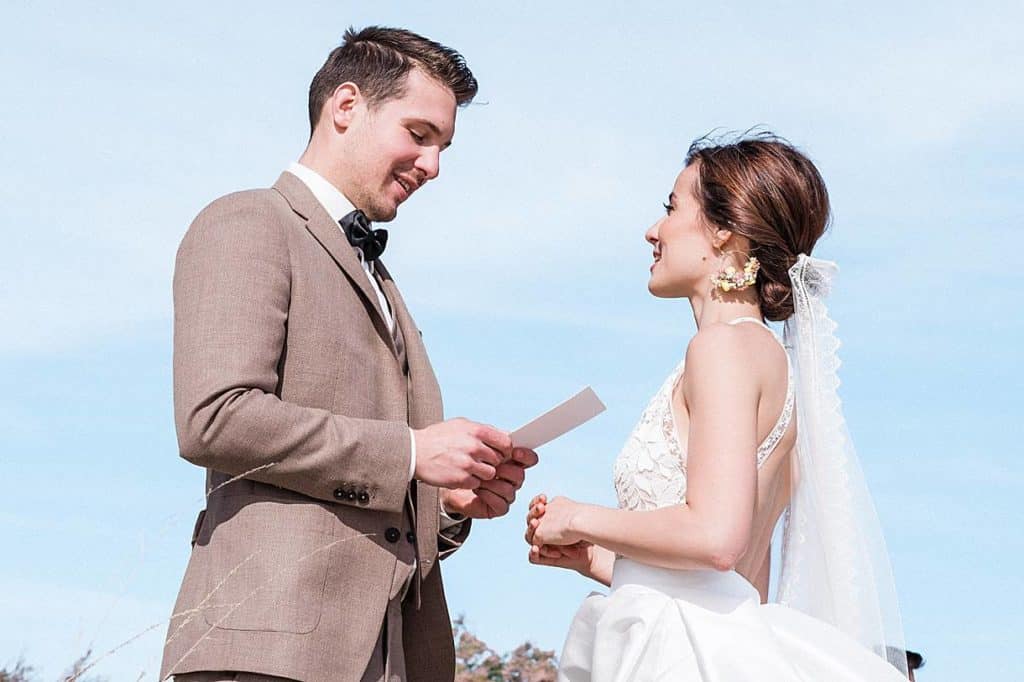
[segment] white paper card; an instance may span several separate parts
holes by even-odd
[[[575,395],[511,433],[514,446],[535,449],[561,436],[588,421],[605,410],[605,406],[592,389],[588,385]]]

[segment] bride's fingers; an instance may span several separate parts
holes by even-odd
[[[577,560],[585,556],[585,550],[578,545],[573,545],[565,546],[561,548],[563,556],[568,559]]]
[[[566,546],[551,546],[559,552],[562,558],[571,559],[577,557],[578,551],[575,545],[570,545]]]
[[[533,540],[539,521],[538,519],[532,519],[528,521],[527,528],[525,534],[526,539],[529,544],[533,544]]]
[[[541,515],[534,515],[527,518],[526,529],[527,534],[531,539],[539,526],[541,522]]]
[[[558,560],[545,556],[542,552],[540,548],[535,545],[531,547],[529,555],[529,561],[534,564],[548,566],[560,567]]]
[[[539,553],[542,557],[552,559],[560,559],[565,556],[559,548],[548,545],[540,546]]]

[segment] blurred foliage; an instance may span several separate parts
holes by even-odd
[[[456,667],[455,682],[555,682],[557,671],[557,661],[553,651],[539,649],[527,642],[519,646],[510,653],[500,654],[493,650],[467,629],[461,615],[453,621],[453,633],[456,649]]]

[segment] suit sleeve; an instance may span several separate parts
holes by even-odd
[[[472,520],[467,518],[444,529],[439,530],[438,535],[438,552],[439,556],[442,560],[447,558],[461,547],[467,539],[471,529]]]
[[[267,191],[231,195],[211,204],[192,223],[178,251],[174,279],[174,410],[180,453],[187,461],[233,476],[241,476],[292,490],[317,499],[378,510],[401,511],[405,502],[411,456],[409,430],[406,423],[352,418],[283,401],[275,394],[279,381],[279,365],[286,340],[291,274],[286,222]]]

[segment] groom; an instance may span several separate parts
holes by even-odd
[[[312,135],[304,154],[270,188],[236,193],[217,199],[194,220],[179,249],[174,278],[174,407],[181,456],[207,470],[207,505],[195,524],[192,553],[169,627],[161,674],[183,681],[262,680],[340,681],[451,680],[454,675],[453,641],[438,561],[463,543],[472,519],[505,515],[537,454],[513,447],[508,433],[463,419],[443,421],[440,391],[418,330],[381,257],[388,234],[371,223],[392,221],[400,204],[439,173],[439,154],[452,142],[457,108],[473,100],[478,84],[459,53],[406,30],[372,27],[348,33],[313,79],[308,99]]]

